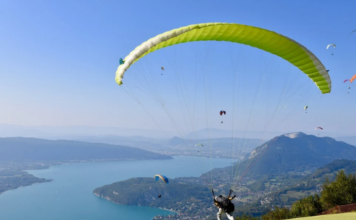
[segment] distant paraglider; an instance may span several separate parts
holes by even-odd
[[[350,80],[347,79],[343,81],[344,83]]]
[[[336,45],[334,44],[328,44],[326,48],[327,49],[328,49],[332,46],[334,48],[336,48]],[[333,51],[332,54],[330,55],[333,55]]]
[[[308,106],[304,106],[305,113],[307,113]]]
[[[350,79],[350,83],[352,83],[356,78],[356,74]]]
[[[163,181],[164,185],[169,184],[169,181],[167,177],[159,174],[158,174],[154,176],[156,182],[160,179]],[[158,198],[160,198],[163,196],[160,194],[159,193]]]
[[[323,130],[323,128],[321,127],[316,127],[315,130]],[[320,135],[319,131],[318,134],[319,135]]]
[[[160,179],[164,182],[164,183],[169,184],[169,182],[168,178],[162,175],[158,174],[154,176],[156,182],[157,181]]]
[[[226,115],[226,111],[222,110],[220,112],[220,116],[225,115]],[[220,122],[223,123],[223,121]]]

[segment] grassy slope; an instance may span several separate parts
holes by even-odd
[[[330,215],[325,215],[310,217],[297,218],[295,219],[306,220],[355,220],[356,218],[356,212],[351,212],[353,213],[334,214]]]

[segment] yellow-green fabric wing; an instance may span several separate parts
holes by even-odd
[[[160,34],[148,40],[137,47],[124,59],[124,63],[119,66],[116,72],[116,81],[120,86],[126,70],[134,63],[141,58],[150,53],[162,48],[182,43],[198,41],[225,41],[243,44],[258,48],[276,55],[286,60],[298,68],[314,81],[322,93],[329,93],[331,90],[331,81],[328,72],[318,58],[306,48],[302,45],[291,39],[275,32],[256,27],[238,24],[222,23],[202,23],[179,28]]]

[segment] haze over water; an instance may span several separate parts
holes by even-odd
[[[167,215],[172,213],[170,212],[156,208],[119,205],[93,195],[92,191],[96,188],[105,185],[135,177],[152,177],[156,174],[163,174],[170,178],[181,177],[199,176],[204,172],[208,171],[210,167],[210,159],[195,157],[178,156],[171,160],[122,161],[98,163],[66,164],[58,166],[54,166],[43,170],[32,170],[28,172],[40,178],[54,179],[53,182],[38,184],[9,191],[0,195],[0,219],[15,220],[31,219],[36,220],[97,220],[101,219],[110,220],[125,219],[138,220],[151,219],[157,215]],[[225,167],[231,165],[232,159],[211,159],[212,168]],[[197,164],[208,164],[205,166],[197,166]]]

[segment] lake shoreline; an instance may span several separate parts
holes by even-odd
[[[94,195],[100,198],[102,198],[115,204],[124,205],[126,204],[124,204],[118,203],[113,201],[108,197],[102,196],[97,193],[93,192]],[[143,207],[156,208],[167,211],[177,214],[179,214],[179,212],[178,211],[170,210],[165,208],[152,206],[145,206]],[[141,207],[143,206],[135,205],[129,205],[132,206]]]
[[[58,166],[66,163],[57,163],[43,169],[30,169],[23,169],[33,176],[41,178],[54,180],[47,184],[34,184],[30,187],[21,187],[16,190],[10,190],[0,196],[0,207],[2,207],[2,212],[0,212],[0,219],[15,220],[30,219],[47,220],[50,215],[54,216],[58,219],[65,219],[72,220],[82,218],[94,220],[99,220],[103,219],[108,220],[122,219],[139,220],[150,220],[155,219],[159,216],[176,216],[179,212],[165,208],[162,204],[157,207],[129,205],[117,205],[114,203],[99,199],[97,195],[92,195],[95,188],[112,183],[123,181],[136,177],[148,177],[152,178],[155,174],[160,173],[168,175],[172,179],[185,176],[196,177],[209,170],[192,169],[196,161],[203,161],[203,158],[184,156],[177,156],[167,160],[116,161],[92,161],[84,163],[68,163],[64,166]],[[213,168],[224,167],[230,165],[231,160],[225,159],[212,159]],[[42,212],[35,212],[32,210],[37,210],[40,208]]]

